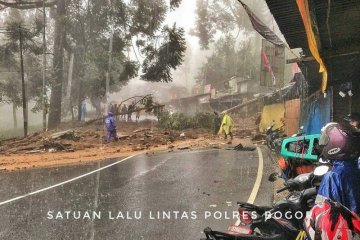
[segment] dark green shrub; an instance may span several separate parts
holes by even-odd
[[[204,128],[211,129],[213,124],[213,115],[212,113],[204,112],[198,112],[193,116],[188,116],[182,113],[176,113],[172,114],[171,115],[169,111],[164,111],[158,115],[158,123],[160,128],[179,130],[182,130],[192,128]]]
[[[212,129],[213,125],[213,122],[214,114],[209,112],[197,112],[193,117],[193,122],[194,126],[192,127],[197,127],[209,129]]]

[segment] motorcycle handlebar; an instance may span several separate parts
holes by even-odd
[[[284,188],[277,190],[277,193],[279,193],[289,189],[290,187],[289,186],[285,186]]]

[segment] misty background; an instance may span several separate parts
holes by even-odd
[[[217,12],[216,7],[220,7],[221,4],[210,0],[182,0],[180,5],[172,11],[169,11],[163,24],[174,25],[184,28],[185,31],[186,49],[183,63],[176,70],[172,70],[173,81],[168,83],[160,82],[150,82],[142,80],[138,77],[133,78],[118,91],[110,94],[110,101],[115,102],[120,102],[125,99],[135,95],[140,95],[153,94],[156,101],[162,103],[169,101],[172,97],[185,97],[193,95],[194,86],[205,83],[207,77],[203,69],[210,68],[215,72],[224,71],[219,69],[215,69],[210,63],[206,66],[212,56],[215,60],[214,54],[219,51],[219,42],[233,41],[235,49],[239,49],[240,59],[242,53],[253,56],[255,58],[249,60],[253,65],[249,73],[255,81],[259,81],[259,77],[261,64],[261,36],[249,27],[251,24],[241,5],[235,0],[222,0],[218,2],[224,2],[224,7],[227,3],[232,5],[231,11],[239,11],[241,15],[240,25],[245,27],[240,28],[236,26],[238,23],[233,24],[233,29],[229,29],[222,31],[221,26],[213,26],[222,21],[207,18],[207,21],[216,23],[211,27],[212,35],[206,47],[202,44],[201,27],[198,22],[202,22],[200,4],[208,3],[208,11]],[[0,132],[4,135],[8,132],[15,132],[21,134],[22,122],[22,107],[16,108],[17,130],[15,130],[13,106],[7,103],[0,103]],[[284,40],[264,0],[243,0],[257,15],[262,20],[279,36]],[[42,119],[42,112],[35,113],[29,110],[29,125],[30,129],[41,129]],[[291,79],[291,71],[290,66],[285,66],[285,74],[284,81],[288,83]],[[139,58],[139,49],[133,49],[129,54],[129,58]],[[94,109],[89,100],[85,100],[89,111]],[[28,104],[30,110],[36,105],[35,101],[30,101]],[[0,19],[1,24],[4,25],[7,16],[3,15]],[[226,26],[228,19],[224,16],[223,24]],[[242,67],[246,70],[248,67],[244,61]],[[0,36],[0,41],[4,41],[4,36]],[[235,62],[236,72],[239,64]],[[286,51],[286,57],[292,54]],[[0,80],[4,73],[0,73]]]

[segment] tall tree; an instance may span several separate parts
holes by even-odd
[[[48,127],[53,128],[59,125],[61,121],[61,115],[62,93],[62,88],[64,79],[63,72],[63,62],[64,54],[65,38],[66,34],[65,29],[65,17],[66,11],[65,4],[65,0],[57,0],[56,7],[54,38],[54,44],[53,48],[54,53],[53,60],[53,68],[54,80],[52,83],[50,102],[49,116],[48,121]]]
[[[9,12],[10,15],[5,23],[5,43],[0,46],[0,67],[8,70],[3,75],[4,79],[0,83],[0,87],[2,94],[2,101],[13,104],[13,114],[15,126],[17,121],[16,116],[16,109],[23,104],[24,132],[26,136],[27,132],[27,123],[26,119],[27,113],[27,102],[39,94],[38,87],[38,82],[34,81],[36,78],[36,73],[39,65],[36,64],[36,56],[41,53],[41,49],[35,38],[39,36],[41,29],[41,22],[36,19],[34,22],[28,21],[26,26],[25,21],[17,9]],[[25,74],[30,81],[25,84],[20,80]]]
[[[111,0],[111,5],[102,0],[46,0],[45,6],[55,6],[54,23],[53,36],[48,37],[53,40],[53,46],[48,46],[53,52],[52,58],[53,62],[49,121],[49,128],[55,127],[61,122],[62,102],[65,87],[64,80],[65,67],[68,63],[68,56],[74,53],[74,79],[76,83],[72,85],[72,99],[78,102],[84,97],[89,97],[95,99],[101,99],[105,94],[105,70],[109,68],[110,91],[116,91],[130,79],[139,75],[140,65],[142,69],[141,78],[148,81],[172,82],[171,70],[176,68],[182,63],[185,50],[184,30],[175,26],[171,27],[164,26],[165,17],[169,10],[180,6],[181,0],[156,0],[152,1],[144,0]],[[28,1],[6,0],[0,1],[0,5],[11,8],[26,9],[38,8],[42,7],[42,1],[38,0]],[[113,34],[113,49],[111,56],[113,64],[109,65],[109,38]],[[131,59],[129,53],[130,49],[138,55],[138,59]]]
[[[172,81],[170,70],[180,65],[185,47],[183,39],[184,31],[175,26],[171,27],[162,27],[168,8],[166,1],[160,0],[153,1],[133,0],[127,3],[123,1],[111,1],[111,6],[99,0],[91,0],[86,6],[80,2],[72,1],[68,8],[67,20],[68,37],[76,46],[70,51],[75,51],[75,67],[74,80],[78,83],[73,85],[72,94],[73,102],[79,102],[85,97],[89,97],[94,106],[99,109],[100,103],[104,98],[106,90],[106,73],[109,68],[110,92],[116,92],[132,78],[137,77],[141,65],[143,72],[140,78],[150,81],[160,81],[167,82]],[[113,47],[111,53],[112,63],[109,67],[109,43],[110,34],[113,38]],[[176,3],[181,1],[174,1],[170,7],[177,7]],[[130,52],[136,55],[135,59],[130,59]]]
[[[191,33],[199,38],[199,42],[202,48],[207,49],[209,48],[209,44],[215,41],[215,36],[219,34],[227,35],[231,34],[235,36],[243,35],[247,38],[251,36],[254,32],[250,21],[246,12],[237,0],[197,0],[197,14],[195,27]],[[265,1],[261,0],[252,0],[247,2],[252,10],[264,21],[269,20],[269,19],[265,14],[267,7]],[[256,34],[255,36],[260,39]]]
[[[253,60],[257,58],[253,51],[249,51],[250,42],[242,42],[240,45],[233,36],[229,35],[220,38],[215,44],[214,50],[211,56],[209,56],[207,60],[200,69],[197,78],[198,82],[203,85],[210,84],[217,89],[221,89],[224,88],[224,81],[229,79],[234,76],[239,77],[246,79],[256,79],[258,74],[257,68],[259,68],[258,62]]]
[[[250,79],[258,80],[260,71],[261,41],[262,37],[255,31],[247,14],[242,5],[236,0],[197,0],[197,14],[195,27],[191,33],[199,38],[199,43],[203,49],[209,49],[213,50],[211,55],[200,69],[197,79],[198,83],[203,84],[211,84],[217,88],[224,88],[224,82],[234,76]],[[243,0],[259,18],[266,22],[270,22],[270,15],[267,14],[268,10],[265,1],[261,0]]]

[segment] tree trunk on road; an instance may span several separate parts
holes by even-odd
[[[55,28],[54,53],[53,63],[54,73],[55,78],[52,85],[50,102],[50,106],[48,124],[48,128],[53,128],[59,125],[61,121],[61,109],[62,97],[63,75],[63,66],[64,50],[65,36],[64,19],[66,10],[65,9],[65,0],[58,0],[57,5],[56,11]]]

